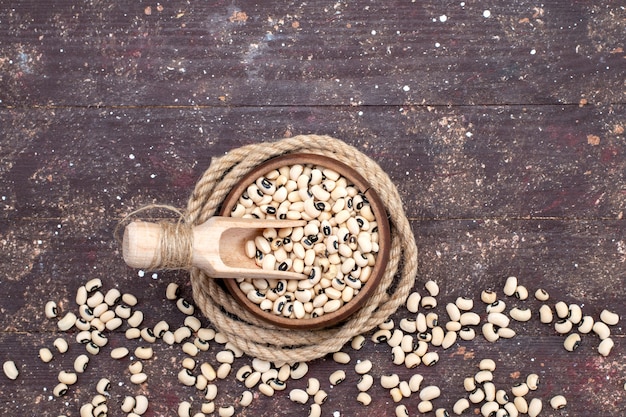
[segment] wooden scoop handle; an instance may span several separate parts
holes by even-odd
[[[127,265],[134,268],[159,269],[181,269],[189,267],[191,261],[190,254],[179,256],[169,256],[168,259],[181,260],[174,263],[170,260],[165,265],[161,248],[163,240],[163,236],[166,231],[164,225],[156,223],[137,221],[129,224],[125,229],[123,239],[123,258]],[[184,241],[185,236],[174,236],[176,241]],[[186,230],[182,227],[176,232],[181,233],[191,233]],[[172,239],[171,232],[170,232],[166,239]]]

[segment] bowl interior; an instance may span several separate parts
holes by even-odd
[[[331,169],[343,176],[367,197],[378,226],[379,237],[378,242],[379,248],[370,278],[353,298],[336,311],[312,318],[290,318],[263,311],[258,305],[249,300],[235,279],[222,279],[223,283],[229,292],[237,301],[241,305],[254,315],[268,322],[284,328],[299,329],[318,329],[332,326],[345,320],[361,307],[379,284],[388,263],[390,246],[390,228],[385,207],[377,194],[362,175],[348,165],[328,157],[315,154],[298,153],[285,155],[273,158],[260,165],[243,177],[239,183],[233,188],[224,201],[220,210],[219,214],[223,216],[229,216],[241,196],[256,179],[276,169],[297,164],[308,164]]]

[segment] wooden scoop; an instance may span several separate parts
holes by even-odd
[[[245,245],[248,240],[252,240],[266,228],[284,228],[304,226],[307,221],[248,219],[214,216],[201,225],[191,227],[191,236],[180,236],[189,232],[189,228],[166,228],[160,224],[138,221],[130,223],[125,229],[123,240],[123,257],[127,265],[134,268],[153,268],[183,269],[193,266],[206,271],[209,276],[217,278],[305,279],[306,275],[294,272],[271,270],[265,270],[256,265],[255,260],[248,257],[245,253]],[[186,250],[176,246],[187,246],[191,245],[191,254],[172,257],[165,261],[162,260],[162,245],[172,246],[172,250]],[[170,259],[175,259],[173,266]],[[187,244],[179,245],[179,241]]]

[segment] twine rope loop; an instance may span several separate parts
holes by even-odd
[[[366,176],[370,184],[385,203],[391,227],[391,244],[389,261],[380,285],[364,305],[346,321],[332,328],[317,330],[291,330],[280,328],[262,321],[240,307],[234,299],[203,271],[196,268],[190,268],[190,277],[195,303],[218,331],[224,334],[230,342],[251,356],[277,363],[292,363],[312,360],[340,350],[354,336],[364,333],[385,321],[406,299],[414,283],[417,271],[417,248],[412,230],[404,212],[399,194],[388,175],[372,160],[350,145],[328,136],[301,135],[271,143],[252,144],[235,149],[224,156],[213,160],[198,182],[188,202],[184,221],[185,225],[200,225],[217,213],[223,200],[243,176],[268,159],[288,153],[306,152],[323,155],[351,165]]]

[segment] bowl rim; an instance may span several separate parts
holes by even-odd
[[[338,310],[315,318],[299,319],[280,316],[261,310],[259,306],[248,299],[240,288],[236,279],[220,279],[232,297],[250,313],[266,322],[288,329],[311,330],[325,328],[341,323],[361,308],[380,283],[385,272],[390,257],[391,235],[390,224],[386,208],[379,196],[366,179],[354,168],[329,156],[311,153],[301,152],[280,155],[269,159],[255,167],[241,178],[225,198],[219,210],[219,215],[228,216],[246,188],[262,175],[280,167],[298,164],[319,166],[331,169],[337,172],[357,187],[359,191],[367,197],[377,222],[379,237],[379,249],[371,275],[366,284],[353,299],[346,303]]]

